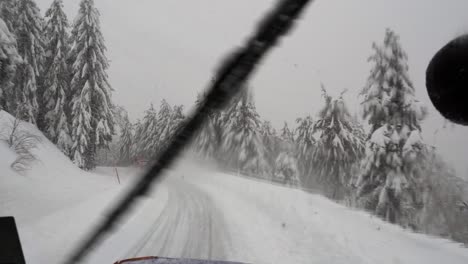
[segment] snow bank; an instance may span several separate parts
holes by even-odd
[[[41,141],[33,151],[39,160],[33,164],[31,169],[23,175],[16,173],[10,168],[10,164],[16,159],[16,155],[4,142],[0,141],[0,216],[14,216],[18,224],[19,231],[27,263],[59,263],[82,238],[89,230],[120,197],[125,192],[129,182],[136,179],[135,168],[130,175],[127,170],[119,168],[122,183],[120,186],[115,176],[114,168],[100,168],[96,174],[81,171],[32,125],[21,121],[19,129],[37,135]],[[139,201],[138,210],[124,222],[120,232],[108,238],[106,245],[92,255],[89,263],[114,263],[128,248],[126,241],[134,241],[141,237],[166,203],[167,197],[167,192],[162,185],[157,191],[158,197],[148,197]],[[4,111],[0,111],[0,136],[7,134],[14,118]]]
[[[383,221],[365,212],[354,210],[335,203],[319,195],[245,179],[221,173],[196,173],[193,182],[209,194],[216,202],[218,208],[222,208],[232,241],[232,249],[229,260],[256,263],[404,263],[435,263],[468,263],[468,250],[461,245],[447,240],[414,233]]]
[[[102,177],[95,177],[91,174],[83,172],[74,166],[70,160],[66,157],[31,124],[22,121],[19,125],[18,130],[26,131],[39,137],[40,141],[37,146],[32,152],[38,157],[37,161],[33,162],[31,169],[23,175],[14,172],[10,167],[11,162],[16,158],[16,154],[11,150],[5,142],[0,143],[0,171],[3,171],[0,175],[0,215],[12,215],[16,217],[18,222],[24,224],[34,220],[41,216],[49,213],[80,199],[83,195],[83,185],[94,185],[106,188],[106,178]],[[9,114],[4,111],[0,111],[0,136],[5,136],[10,132],[14,118]],[[41,206],[36,206],[35,202],[41,203]]]

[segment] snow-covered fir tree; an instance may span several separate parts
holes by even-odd
[[[124,107],[119,105],[113,104],[112,109],[114,124],[114,128],[119,128],[119,129],[125,125],[129,119],[128,114],[128,113]]]
[[[130,149],[130,154],[133,160],[134,160],[140,157],[141,156],[139,150],[140,152],[140,142],[142,141],[143,133],[142,123],[140,119],[138,119],[133,125],[132,131],[133,129],[133,132],[134,130],[133,143]]]
[[[314,147],[315,142],[315,138],[313,136],[313,120],[311,116],[308,116],[304,118],[298,118],[296,122],[297,122],[298,126],[296,129],[296,140],[295,140],[297,148],[296,153],[300,173],[302,178],[301,181],[306,187],[312,187],[314,183],[314,180],[312,168],[313,160],[312,155],[312,151]]]
[[[46,12],[46,24],[45,28],[46,44],[46,50],[47,56],[45,62],[45,70],[43,102],[44,120],[44,125],[45,133],[52,142],[56,143],[63,152],[68,152],[71,146],[71,141],[69,125],[69,95],[70,71],[67,62],[69,49],[68,28],[68,21],[63,9],[63,5],[62,0],[54,0],[51,6]]]
[[[373,44],[374,53],[369,59],[373,65],[368,81],[362,92],[364,99],[362,104],[364,116],[371,127],[370,136],[367,145],[365,158],[362,165],[362,172],[358,180],[358,195],[366,208],[374,211],[379,215],[392,222],[396,222],[406,226],[415,226],[415,214],[421,206],[422,186],[425,179],[421,172],[423,164],[417,161],[421,159],[425,152],[425,146],[421,138],[421,128],[420,123],[426,114],[426,110],[415,97],[415,90],[408,74],[407,56],[399,43],[399,37],[392,31],[387,29],[383,45]]]
[[[346,191],[349,189],[351,177],[351,169],[362,157],[364,146],[362,139],[355,134],[353,120],[347,108],[343,99],[343,92],[339,97],[334,99],[328,94],[322,85],[323,96],[325,100],[325,105],[319,113],[318,118],[313,127],[313,134],[316,139],[315,146],[312,151],[312,157],[314,172],[318,178],[318,182],[326,195],[333,199],[343,199]]]
[[[152,143],[156,133],[157,119],[157,112],[152,104],[151,104],[148,110],[145,111],[145,114],[141,123],[137,125],[135,132],[135,141],[134,145],[136,146],[134,152],[134,156],[141,158],[145,157],[148,158],[152,155],[150,152],[153,148]]]
[[[10,32],[15,32],[17,20],[18,18],[18,8],[17,3],[18,5],[18,0],[3,0],[1,1],[0,2],[0,17],[4,22],[6,26]]]
[[[73,143],[72,150],[73,161],[80,167],[86,169],[91,169],[95,167],[95,154],[98,148],[107,147],[112,138],[114,127],[113,115],[112,114],[111,89],[106,71],[109,67],[109,63],[105,55],[106,48],[104,44],[104,40],[100,29],[99,14],[98,10],[95,8],[93,0],[82,0],[80,4],[78,15],[73,26],[71,37],[72,48],[70,52],[70,59],[72,62],[72,67],[73,77],[71,82],[72,98],[72,139]]]
[[[299,178],[299,171],[296,154],[295,152],[294,135],[289,129],[287,122],[284,122],[284,125],[278,136],[275,131],[269,138],[271,138],[268,143],[274,145],[274,152],[269,155],[271,155],[269,160],[272,171],[277,180],[281,181],[282,183],[292,185],[296,185],[300,183]]]
[[[139,157],[151,158],[165,147],[177,127],[176,123],[180,123],[183,118],[182,107],[175,107],[174,111],[164,98],[157,112],[151,104],[150,108],[145,113],[145,115],[140,125],[136,129],[135,133],[137,148],[135,152],[138,153]],[[172,118],[176,118],[173,122]]]
[[[55,142],[56,146],[66,155],[70,157],[72,144],[72,140],[71,136],[70,125],[68,122],[68,118],[65,111],[61,113],[59,113],[60,117],[58,118],[57,127],[58,128],[56,133]]]
[[[366,148],[366,144],[368,140],[368,136],[366,132],[363,124],[363,120],[358,118],[356,112],[352,117],[352,123],[351,121],[354,136],[357,137],[360,142],[362,142],[362,151],[360,161],[355,163],[351,167],[350,172],[351,178],[348,183],[350,184],[350,193],[345,197],[346,201],[352,206],[356,206],[356,193],[352,191],[356,186],[356,184],[360,176],[361,172],[361,165],[363,159],[365,155]]]
[[[175,105],[172,109],[171,118],[169,126],[169,131],[168,133],[171,139],[174,136],[183,125],[185,120],[185,116],[183,112],[185,106],[181,105]]]
[[[266,140],[268,142],[274,141],[274,139],[276,136],[276,131],[271,124],[271,122],[269,121],[263,121],[261,124],[260,132],[261,134]]]
[[[131,164],[132,158],[132,146],[134,143],[133,126],[128,118],[129,117],[126,117],[124,123],[121,127],[119,142],[119,158],[120,164],[127,165]]]
[[[135,130],[133,144],[135,146],[130,149],[132,155],[136,158],[144,158],[148,159],[151,158],[162,150],[167,145],[183,124],[185,117],[183,113],[183,106],[181,105],[171,107],[164,98],[161,102],[159,111],[155,110],[152,104],[149,109],[145,111],[145,115],[142,121],[138,121],[135,126]]]
[[[252,173],[256,175],[262,175],[268,167],[266,159],[266,152],[260,132],[261,125],[261,121],[254,104],[253,99],[246,88],[244,92],[235,99],[231,108],[227,111],[225,116],[226,124],[224,129],[222,149],[224,155],[229,166],[246,173]]]
[[[12,107],[12,103],[15,99],[12,80],[15,76],[16,70],[19,63],[21,63],[21,58],[18,54],[16,44],[16,40],[13,35],[9,30],[7,26],[4,21],[0,18],[0,110],[5,110],[9,112],[14,114]]]
[[[169,118],[166,123],[162,123],[163,126],[162,131],[160,138],[159,148],[165,148],[175,135],[182,126],[185,119],[185,117],[183,113],[183,105],[176,105],[172,107],[171,112],[169,116]]]
[[[120,139],[121,135],[120,133],[125,125],[128,120],[128,114],[126,110],[121,106],[113,104],[112,110],[114,121],[114,130],[120,132],[116,133],[112,136],[112,140],[106,148],[98,148],[96,155],[96,164],[99,164],[101,166],[114,166],[121,163],[119,150],[120,144]]]
[[[275,176],[281,180],[284,184],[295,185],[300,185],[299,172],[299,167],[297,159],[295,142],[294,141],[294,135],[290,130],[286,122],[281,130],[279,138],[277,145],[277,150],[278,154],[272,165],[274,168]]]
[[[276,131],[272,126],[270,121],[264,121],[261,125],[260,132],[265,148],[266,154],[266,158],[268,162],[270,168],[274,168],[274,164],[275,160],[277,157],[278,153],[278,149],[279,139]]]
[[[194,141],[194,147],[196,152],[203,156],[207,158],[215,158],[221,144],[221,135],[222,135],[220,119],[221,114],[217,112],[209,112],[207,120],[203,126],[199,131]],[[201,106],[202,95],[198,95],[196,103],[197,108]]]
[[[147,150],[153,154],[159,153],[166,146],[168,142],[167,142],[170,138],[170,127],[172,115],[172,108],[167,101],[163,99],[160,106],[159,110],[157,114],[156,124],[155,131],[152,135],[150,143],[150,149]]]
[[[284,184],[297,186],[301,186],[299,175],[299,171],[296,157],[291,149],[283,149],[277,157],[274,163],[275,172],[275,176]]]
[[[289,128],[287,122],[284,122],[284,125],[282,129],[281,130],[281,136],[280,134],[281,140],[283,140],[285,142],[290,142],[290,143],[294,142],[294,135]]]
[[[367,138],[367,136],[363,125],[362,122],[361,124],[362,120],[360,120],[354,116],[353,115],[351,124],[352,122],[353,133],[354,135],[362,141],[360,142],[365,142]]]
[[[18,68],[16,74],[15,83],[16,103],[15,107],[18,117],[26,121],[36,124],[39,111],[39,97],[38,93],[41,93],[40,84],[40,77],[43,72],[44,55],[43,22],[39,9],[33,0],[18,0],[17,5],[17,20],[15,25],[15,34],[17,39],[18,51],[24,62]]]

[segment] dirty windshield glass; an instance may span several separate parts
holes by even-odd
[[[467,93],[463,88],[468,86],[468,1],[374,1],[316,0],[309,3],[288,33],[266,55],[236,93],[224,95],[227,102],[222,109],[202,107],[209,103],[210,87],[224,87],[219,69],[229,55],[248,46],[258,52],[269,47],[265,37],[252,41],[259,24],[278,3],[295,2],[266,0],[135,1],[113,0],[0,0],[0,239],[0,263],[65,263],[84,245],[86,253],[80,263],[200,263],[222,261],[250,263],[468,263],[468,134]],[[151,185],[139,185],[141,179],[159,158],[162,162],[199,108],[204,121],[176,159]],[[122,217],[112,221],[112,213],[137,185],[146,190]],[[91,233],[111,218],[113,225],[97,244],[88,243]],[[287,7],[278,17],[281,26],[295,19]],[[279,35],[284,32],[263,22],[266,31]]]

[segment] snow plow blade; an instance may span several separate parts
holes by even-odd
[[[156,257],[142,257],[140,258],[136,258],[119,261],[114,263],[115,264],[242,264],[244,263],[237,262],[215,261],[205,260],[183,259],[164,258]]]

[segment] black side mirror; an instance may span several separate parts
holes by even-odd
[[[15,221],[13,217],[0,217],[0,264],[25,264],[25,260],[19,236],[17,228]]]
[[[426,76],[426,84],[429,96],[436,109],[446,118],[455,123],[463,125],[468,125],[468,106],[467,102],[468,98],[468,35],[463,35],[451,41],[440,50],[436,54],[431,61],[427,69]]]

